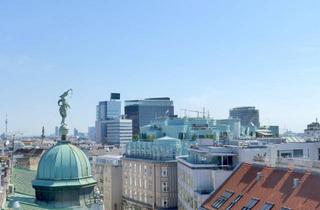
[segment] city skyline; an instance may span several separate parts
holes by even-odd
[[[213,118],[227,118],[230,108],[242,106],[255,106],[260,112],[261,124],[276,124],[281,128],[301,132],[320,115],[317,105],[320,101],[315,93],[319,87],[320,45],[319,9],[320,2],[314,1],[301,2],[297,1],[270,1],[266,2],[238,1],[223,2],[213,1],[126,1],[126,3],[100,1],[81,3],[77,1],[59,2],[50,2],[36,1],[20,2],[14,1],[1,2],[0,27],[0,70],[1,74],[0,133],[4,132],[6,112],[8,116],[8,131],[22,130],[26,135],[41,135],[41,129],[44,125],[48,134],[59,122],[57,101],[60,94],[67,89],[74,88],[74,93],[71,99],[71,106],[69,127],[85,131],[88,126],[93,126],[95,119],[95,109],[98,102],[108,99],[110,92],[120,92],[122,100],[138,99],[167,96],[173,100],[176,114],[181,115],[180,108],[201,110],[205,107]]]

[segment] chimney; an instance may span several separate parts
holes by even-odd
[[[256,182],[257,181],[261,180],[262,176],[262,172],[257,172],[256,178]]]
[[[293,181],[293,187],[294,189],[298,187],[300,183],[300,180],[298,178],[294,178]]]

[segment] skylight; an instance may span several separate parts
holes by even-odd
[[[242,210],[251,210],[259,201],[259,199],[254,198],[250,198],[252,199],[246,204],[247,205],[243,207]]]
[[[234,193],[229,191],[225,191],[223,194],[223,195],[220,196],[212,205],[213,208],[218,209],[231,197]]]
[[[263,210],[271,210],[273,207],[275,205],[269,202],[266,202],[262,208],[260,209]]]
[[[243,195],[239,195],[235,198],[236,199],[232,201],[226,209],[227,210],[231,210],[233,206],[235,206],[239,200],[243,197]]]

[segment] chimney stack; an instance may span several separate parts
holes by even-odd
[[[262,176],[262,172],[257,172],[256,178],[256,182],[257,181],[261,180]]]
[[[300,180],[298,178],[294,178],[293,181],[293,187],[294,189],[298,187],[300,183]]]

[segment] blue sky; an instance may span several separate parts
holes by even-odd
[[[282,129],[301,131],[320,114],[319,108],[320,52],[320,1],[282,0],[257,1],[253,0],[230,0],[226,1],[210,0],[118,0],[84,1],[74,0],[62,1],[6,0],[0,2],[0,66],[1,86],[0,121],[4,121],[6,112],[9,116],[9,131],[20,130],[27,134],[40,134],[43,124],[49,133],[53,132],[54,126],[59,124],[59,116],[56,102],[60,94],[66,89],[73,88],[69,126],[85,131],[87,126],[95,124],[95,106],[99,100],[105,100],[111,92],[121,92],[123,100],[158,96],[170,96],[174,101],[178,115],[181,108],[200,109],[205,106],[215,118],[226,118],[231,107],[246,105],[254,105],[259,109],[262,124],[279,124]]]

